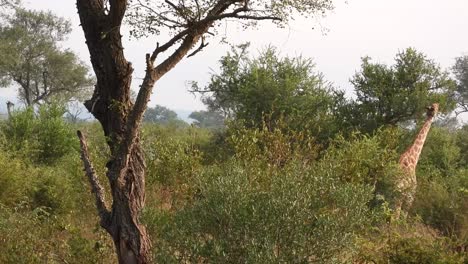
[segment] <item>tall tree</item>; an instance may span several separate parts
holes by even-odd
[[[395,125],[402,122],[418,119],[420,113],[424,112],[425,108],[435,102],[439,102],[442,112],[451,112],[455,106],[453,97],[456,86],[455,81],[449,77],[448,72],[444,71],[433,61],[414,49],[410,48],[396,54],[395,64],[390,66],[379,63],[373,63],[369,57],[362,58],[361,70],[350,80],[356,90],[357,99],[344,107],[350,112],[349,121],[364,130],[370,132],[383,125]]]
[[[178,120],[178,118],[177,113],[164,106],[156,105],[156,106],[152,108],[148,108],[145,112],[143,119],[143,122],[155,123],[166,124],[172,121]]]
[[[271,1],[249,0],[219,0],[201,1],[197,0],[179,1],[152,1],[148,0],[132,1],[133,5],[128,21],[133,26],[131,33],[135,36],[153,35],[168,30],[174,34],[164,43],[155,44],[156,48],[150,53],[146,53],[146,73],[134,104],[130,98],[130,86],[132,79],[133,66],[126,59],[123,51],[121,25],[129,5],[128,0],[77,0],[78,11],[97,80],[93,96],[84,104],[102,125],[112,155],[107,165],[107,177],[110,183],[112,198],[112,207],[106,205],[103,188],[99,183],[88,157],[85,138],[82,134],[78,133],[82,147],[82,158],[95,195],[102,226],[112,237],[120,263],[148,263],[150,259],[150,240],[144,227],[140,222],[139,217],[145,201],[145,165],[142,150],[139,141],[140,126],[154,85],[163,76],[178,64],[184,57],[193,55],[205,48],[207,36],[213,35],[223,19],[243,19],[249,26],[260,20],[271,20],[280,25],[286,24],[293,14],[314,15],[332,8],[330,0],[295,0],[291,1],[275,0]],[[199,42],[200,46],[191,53],[191,49]],[[161,59],[162,53],[169,53]]]
[[[468,112],[468,55],[456,58],[455,66],[453,66],[453,71],[455,75],[457,82],[456,97],[457,105],[456,114],[458,115],[465,112]]]
[[[38,12],[17,8],[14,14],[5,17],[5,24],[0,27],[0,86],[7,87],[13,82],[19,86],[19,98],[28,106],[56,100],[65,102],[74,97],[83,96],[92,87],[92,79],[88,73],[88,68],[72,51],[60,49],[59,44],[71,31],[70,23],[62,18],[56,16],[49,12]]]
[[[252,58],[247,53],[247,45],[243,44],[236,48],[220,59],[221,69],[220,74],[212,74],[210,83],[205,87],[201,88],[194,82],[193,91],[203,94],[202,99],[210,110],[220,112],[229,117],[244,121],[247,126],[261,127],[266,124],[270,129],[280,119],[288,124],[289,128],[302,130],[305,128],[316,136],[326,138],[333,121],[332,111],[336,102],[335,92],[329,83],[324,80],[322,74],[317,72],[311,59],[300,57],[281,57],[275,47],[269,47],[260,53],[258,57]],[[324,125],[328,129],[323,129]]]
[[[194,120],[194,124],[198,126],[198,127],[216,129],[221,128],[225,125],[224,124],[225,119],[222,113],[214,111],[205,111],[201,110],[203,111],[195,111],[190,114],[189,117],[190,118]]]

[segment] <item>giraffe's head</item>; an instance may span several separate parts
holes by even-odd
[[[439,108],[439,104],[437,103],[433,103],[431,106],[427,107],[427,116],[432,118],[433,117],[438,113]]]

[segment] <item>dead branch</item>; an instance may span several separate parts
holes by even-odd
[[[248,10],[247,0],[243,7],[236,9],[233,12],[222,14],[234,3],[230,1],[219,1],[207,14],[204,18],[196,22],[187,25],[187,28],[177,34],[162,46],[158,45],[151,55],[146,54],[146,65],[147,67],[145,76],[134,105],[126,122],[126,131],[125,136],[119,148],[119,156],[124,158],[119,167],[123,170],[125,170],[128,158],[138,134],[140,124],[154,85],[156,81],[169,71],[181,60],[185,57],[196,43],[201,39],[202,43],[190,56],[194,55],[203,49],[206,45],[203,40],[203,35],[208,32],[213,25],[215,21],[225,18],[231,18],[261,20],[265,19],[276,20],[280,20],[280,18],[267,16],[253,16],[243,15],[239,13],[250,11]],[[154,63],[158,55],[173,46],[179,41],[181,42],[178,48],[168,57],[154,68]],[[174,8],[175,4],[167,0],[165,1]]]
[[[77,134],[80,141],[81,153],[81,158],[83,162],[84,166],[84,170],[89,181],[91,186],[91,190],[95,197],[96,204],[100,218],[100,225],[105,229],[110,232],[110,228],[111,214],[106,204],[105,199],[105,194],[104,189],[101,185],[99,181],[93,166],[90,160],[88,150],[86,139],[83,133],[78,130]]]
[[[202,37],[201,43],[199,47],[194,51],[187,56],[187,58],[189,58],[195,55],[201,51],[207,46],[209,45],[209,43],[205,43],[205,39],[206,38]]]

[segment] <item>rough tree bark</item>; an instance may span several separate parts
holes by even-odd
[[[124,55],[121,38],[121,25],[128,5],[127,0],[77,0],[77,8],[89,51],[92,64],[97,80],[92,98],[85,102],[85,106],[101,124],[112,156],[107,164],[107,177],[110,184],[113,204],[109,207],[104,196],[105,192],[98,179],[89,157],[86,140],[83,134],[78,131],[82,153],[81,157],[95,198],[101,225],[111,236],[115,245],[119,263],[151,263],[151,243],[145,228],[138,219],[145,202],[145,164],[142,150],[139,141],[139,128],[154,85],[157,81],[185,57],[192,48],[208,31],[215,21],[226,18],[263,19],[276,19],[269,17],[243,17],[238,14],[249,10],[245,5],[229,13],[225,13],[232,5],[247,2],[243,0],[220,0],[213,5],[206,15],[195,22],[187,24],[187,28],[177,34],[165,44],[159,46],[150,54],[146,54],[146,72],[134,105],[130,99],[130,89],[133,69],[131,63],[127,61]],[[167,58],[156,64],[157,55],[174,46],[178,46]],[[205,46],[202,40],[202,45],[189,56],[201,50]]]
[[[130,88],[133,69],[130,63],[124,57],[120,31],[120,27],[127,5],[126,1],[112,1],[112,9],[106,15],[103,0],[77,0],[77,7],[91,57],[91,61],[97,80],[93,97],[85,103],[86,108],[92,113],[102,126],[110,148],[112,158],[107,163],[107,177],[110,183],[112,198],[112,206],[110,210],[105,204],[104,195],[96,195],[96,201],[101,221],[101,225],[111,236],[114,242],[119,263],[148,263],[150,259],[150,241],[145,229],[140,223],[138,218],[145,202],[145,165],[141,148],[137,137],[132,138],[132,147],[128,149],[122,149],[123,142],[128,138],[126,125],[130,111],[133,106],[130,99]],[[102,190],[95,175],[88,157],[84,138],[80,137],[82,145],[82,156],[94,193],[98,190]]]
[[[103,192],[95,192],[103,189],[98,182],[87,153],[86,142],[82,134],[78,132],[82,148],[82,158],[94,192],[102,226],[112,237],[120,263],[150,263],[150,251],[151,243],[144,226],[138,220],[145,201],[145,165],[142,150],[139,143],[139,127],[153,87],[156,81],[171,69],[183,58],[206,31],[211,26],[212,22],[204,23],[194,28],[187,34],[179,47],[172,55],[155,67],[154,62],[158,54],[163,49],[156,49],[152,55],[148,54],[146,59],[147,65],[146,74],[134,106],[130,99],[130,88],[133,69],[131,64],[124,57],[120,29],[127,6],[127,0],[110,0],[110,10],[106,13],[103,0],[77,0],[77,7],[90,55],[92,64],[97,80],[93,97],[85,103],[86,107],[102,125],[106,137],[111,151],[111,158],[107,164],[107,177],[110,183],[112,198],[112,209],[107,208],[104,198]],[[223,12],[219,7],[217,12]]]

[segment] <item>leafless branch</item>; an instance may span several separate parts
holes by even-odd
[[[197,19],[200,20],[201,18],[201,8],[198,0],[195,0],[195,1],[197,8]]]
[[[126,135],[120,146],[119,152],[121,157],[126,157],[125,160],[121,160],[120,168],[125,169],[128,162],[128,158],[138,134],[140,124],[154,85],[156,81],[169,71],[181,60],[185,57],[196,43],[201,39],[202,41],[201,45],[193,52],[188,56],[192,56],[200,51],[206,46],[203,37],[213,25],[214,21],[226,18],[235,18],[261,20],[265,19],[280,20],[278,17],[241,15],[240,13],[249,11],[247,4],[249,1],[219,1],[207,14],[204,18],[192,23],[187,24],[187,28],[181,31],[162,46],[158,45],[151,55],[146,54],[146,63],[147,67],[144,79],[132,110],[126,124]],[[181,42],[178,48],[168,57],[155,67],[153,65],[158,55],[173,46],[180,41]],[[238,2],[244,2],[243,7],[238,8],[231,12],[223,14],[232,4]],[[168,0],[164,1],[175,9],[180,9],[176,5]]]
[[[199,47],[194,51],[187,56],[187,58],[189,58],[195,55],[199,52],[202,51],[205,47],[209,45],[209,43],[206,43],[205,45],[205,39],[206,38],[202,37],[201,43]]]
[[[99,181],[95,171],[89,157],[88,149],[86,139],[83,133],[78,130],[77,133],[80,142],[81,152],[81,158],[84,164],[86,176],[87,176],[90,183],[92,192],[95,196],[96,204],[100,218],[100,223],[102,227],[109,231],[111,216],[111,214],[105,202],[105,194],[104,189],[101,185]]]
[[[460,114],[462,114],[468,112],[468,104],[462,103],[464,102],[461,102],[457,103],[459,109],[455,111],[455,114],[457,118]]]
[[[150,59],[151,59],[151,62],[154,62],[159,54],[165,51],[171,47],[178,41],[188,34],[189,30],[190,29],[185,29],[177,34],[171,39],[163,45],[161,46],[160,47],[158,42],[157,47],[153,52]]]
[[[179,13],[179,15],[182,15],[182,10],[173,3],[171,1],[167,0],[165,0],[165,4],[166,3],[172,7],[175,11]]]
[[[164,25],[171,28],[180,27],[187,26],[175,20],[170,18],[164,14],[166,12],[159,12],[153,9],[151,6],[147,5],[146,5],[139,0],[138,1],[138,6],[142,7],[146,9],[153,14],[154,14],[160,18],[161,19],[160,22]],[[161,22],[163,21],[169,22],[167,23]],[[173,25],[168,24],[168,23],[172,23]]]

